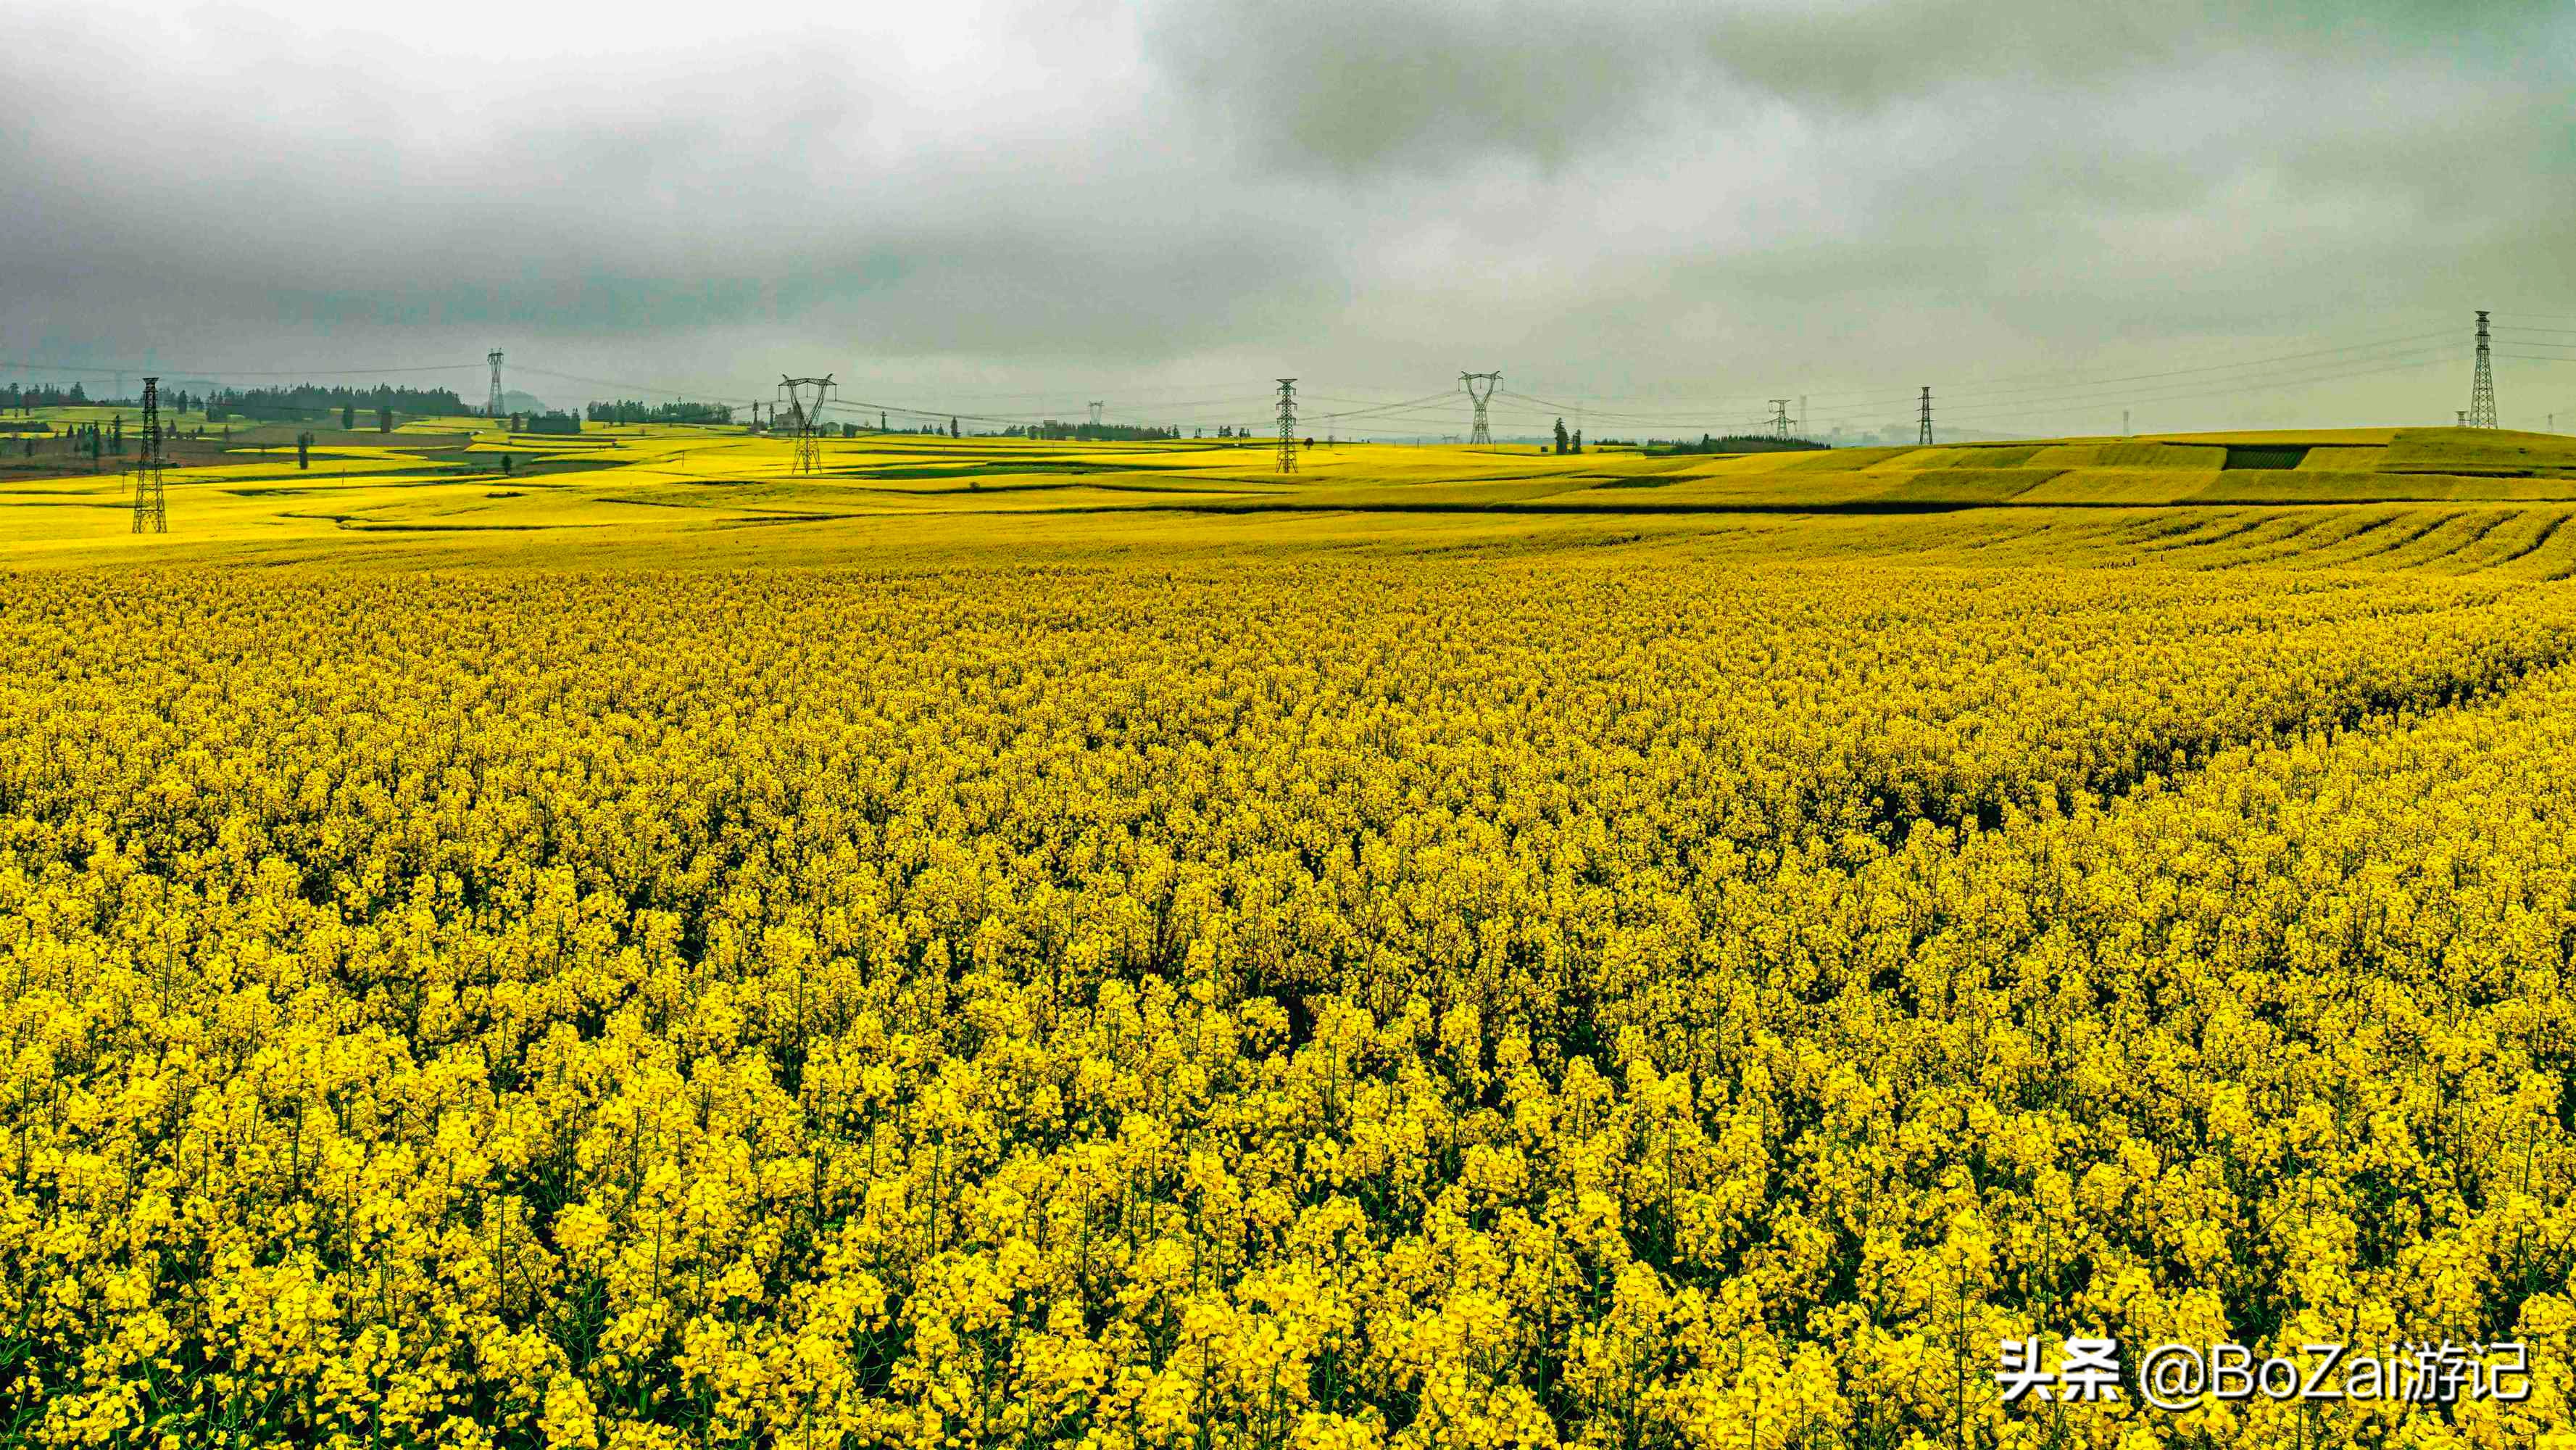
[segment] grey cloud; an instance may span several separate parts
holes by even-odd
[[[0,183],[0,323],[39,307],[50,325],[77,315],[139,347],[243,328],[337,336],[410,328],[650,337],[749,327],[914,356],[978,350],[1149,361],[1210,344],[1287,295],[1309,298],[1337,292],[1334,258],[1309,247],[1292,198],[1253,208],[1205,206],[1201,157],[1162,155],[1100,135],[1000,134],[908,113],[886,100],[864,53],[756,41],[711,55],[693,83],[579,86],[573,104],[505,101],[440,132],[375,89],[384,62],[326,44],[277,67],[339,121],[326,133],[252,107],[203,129],[222,89],[179,75],[117,125],[94,125],[82,71],[0,51],[0,90],[17,89],[33,119],[24,150],[44,158]]]
[[[513,53],[459,72],[386,36],[251,27],[135,50],[124,18],[67,13],[42,47],[0,47],[0,355],[57,360],[392,363],[506,347],[570,371],[738,390],[793,364],[984,391],[1041,391],[1071,377],[1258,379],[1275,369],[1416,393],[1472,364],[1570,390],[1759,394],[2028,367],[2028,360],[2378,328],[2381,313],[2565,300],[2576,161],[2566,122],[2576,10],[2562,4],[2111,7],[2018,0],[1736,5],[1327,0],[1291,10],[1220,1],[1068,15],[1052,5],[960,30],[961,55],[917,69],[868,38],[774,25],[633,54]],[[94,76],[133,54],[131,101],[102,108]]]
[[[1566,0],[1324,0],[1291,8],[1250,0],[1168,6],[1148,30],[1149,54],[1253,155],[1347,177],[1382,171],[1422,174],[1497,155],[1555,170],[1608,138],[1629,140],[1685,122],[1726,122],[1770,100],[1832,113],[1862,112],[1999,83],[2047,89],[2258,52],[2301,67],[2370,61],[2429,46],[2472,64],[2508,63],[2533,39],[2567,35],[2568,7],[2553,0],[2357,0],[2302,7],[2252,0],[2150,6],[2059,0],[1856,0],[1840,4],[1696,4],[1665,0],[1611,7]]]

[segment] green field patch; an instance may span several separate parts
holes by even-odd
[[[2222,469],[2233,471],[2256,470],[2296,470],[2305,459],[2309,450],[2306,445],[2249,444],[2225,446]]]

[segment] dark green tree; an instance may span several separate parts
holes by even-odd
[[[1554,423],[1555,451],[1560,454],[1569,453],[1569,434],[1561,418]]]

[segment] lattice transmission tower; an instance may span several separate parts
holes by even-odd
[[[1787,410],[1789,400],[1784,398],[1769,399],[1773,411],[1768,420],[1773,439],[1784,441],[1790,437],[1790,422]]]
[[[1296,378],[1279,378],[1279,399],[1277,404],[1278,438],[1277,471],[1284,474],[1297,472],[1296,406],[1294,386]]]
[[[1101,401],[1090,401],[1088,405],[1090,425],[1096,430],[1101,426],[1103,419],[1103,412],[1105,404]]]
[[[1927,385],[1922,387],[1919,406],[1919,419],[1918,446],[1932,446],[1933,440],[1932,403],[1931,388]]]
[[[503,351],[495,349],[487,355],[490,371],[490,382],[486,416],[495,419],[501,418],[506,412],[502,379]]]
[[[832,377],[828,375],[818,378],[783,377],[779,386],[780,402],[772,408],[772,431],[784,424],[793,440],[792,474],[813,474],[819,472],[821,415],[837,387]]]
[[[1502,376],[1498,371],[1483,373],[1461,372],[1462,385],[1471,400],[1473,411],[1472,427],[1468,442],[1472,445],[1492,444],[1488,420],[1488,406]]]
[[[142,432],[134,474],[131,533],[166,533],[166,512],[163,483],[164,456],[158,406],[158,376],[148,376],[143,379]]]
[[[2499,426],[2495,393],[2490,361],[2489,313],[2481,310],[2476,312],[2475,357],[2471,401],[2466,413],[2466,427],[2495,429]]]

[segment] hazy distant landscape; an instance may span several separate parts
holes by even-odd
[[[1299,449],[1299,472],[1280,475],[1272,438],[1121,442],[888,434],[820,440],[816,470],[798,472],[791,440],[736,427],[606,423],[569,435],[536,435],[456,416],[349,430],[244,423],[176,443],[165,486],[178,524],[170,535],[131,537],[129,476],[71,446],[67,431],[0,464],[1,560],[30,567],[148,556],[168,561],[422,562],[487,554],[533,562],[591,559],[845,562],[877,549],[1082,548],[1092,536],[1180,549],[1303,541],[1319,531],[1366,525],[1400,545],[1406,529],[1447,530],[1466,518],[1543,541],[1550,525],[1578,519],[1655,521],[1658,530],[1798,537],[1797,524],[1909,518],[1927,542],[1976,529],[1983,549],[2016,532],[2059,546],[2136,535],[2167,562],[2217,562],[2259,545],[2273,562],[2329,565],[2370,545],[2375,565],[2497,569],[2550,578],[2576,546],[2555,527],[2576,500],[2576,438],[2496,430],[2379,428],[1710,454],[1611,445],[1568,456],[1534,446],[1340,444]],[[57,410],[48,427],[85,427],[81,410]],[[2220,556],[2194,553],[2205,534]]]

